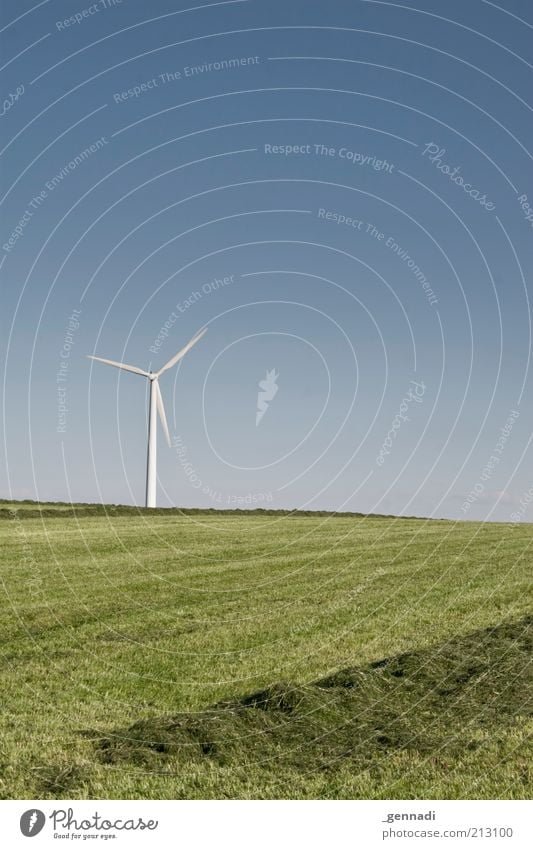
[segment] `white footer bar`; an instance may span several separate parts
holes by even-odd
[[[372,849],[376,847],[443,847],[507,847],[511,849],[531,849],[533,845],[533,803],[526,801],[169,801],[60,801],[0,801],[0,844],[7,847],[43,847],[68,845],[127,847],[177,847],[249,849],[310,849],[328,847]]]

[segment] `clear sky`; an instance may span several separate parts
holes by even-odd
[[[159,430],[158,501],[161,506],[251,506],[330,509],[474,519],[533,521],[531,322],[533,223],[532,103],[533,11],[527,0],[429,0],[418,5],[356,0],[236,0],[229,2],[7,0],[2,4],[1,211],[0,268],[3,399],[0,497],[143,504],[146,457],[147,381],[86,359],[88,353],[158,370],[199,328],[207,324],[208,332],[180,365],[160,378],[174,447],[167,447]]]

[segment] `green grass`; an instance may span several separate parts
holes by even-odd
[[[22,504],[0,503],[1,637],[0,794],[2,798],[520,798],[531,796],[532,730],[531,643],[531,526],[443,522],[381,517],[190,511],[140,511],[133,508]]]

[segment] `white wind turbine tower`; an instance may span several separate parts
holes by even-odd
[[[156,485],[157,473],[156,469],[157,451],[157,414],[158,412],[164,430],[168,445],[171,444],[165,412],[159,382],[159,377],[178,362],[199,340],[208,328],[203,328],[173,357],[157,372],[147,372],[136,367],[95,356],[87,355],[90,358],[148,378],[150,382],[149,417],[146,487],[146,508],[156,508]]]

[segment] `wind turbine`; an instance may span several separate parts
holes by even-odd
[[[89,358],[148,378],[150,382],[149,417],[147,463],[146,490],[145,507],[150,508],[156,508],[156,482],[157,474],[156,470],[157,448],[157,412],[159,414],[168,445],[171,445],[167,422],[159,382],[159,377],[178,362],[199,340],[208,328],[203,328],[195,334],[191,340],[157,372],[148,372],[136,367],[95,356],[87,355]]]

